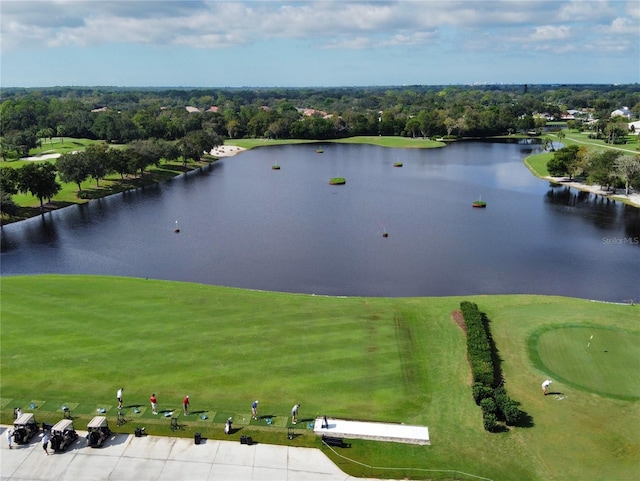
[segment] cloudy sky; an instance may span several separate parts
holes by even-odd
[[[636,0],[522,0],[278,1],[248,1],[62,0],[50,1],[2,0],[0,7],[1,28],[0,79],[2,87],[71,85],[232,87],[251,86],[350,86],[424,84],[524,83],[640,83],[640,2]]]

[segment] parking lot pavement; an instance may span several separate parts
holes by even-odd
[[[120,481],[218,481],[347,481],[364,480],[346,475],[319,449],[260,444],[244,445],[237,442],[202,439],[197,446],[193,439],[153,436],[136,437],[132,435],[117,434],[108,439],[102,448],[87,447],[85,431],[78,430],[79,439],[64,452],[45,455],[41,443],[41,434],[34,436],[27,445],[13,445],[13,449],[9,450],[5,434],[6,426],[1,426],[0,481],[103,481],[116,479]]]

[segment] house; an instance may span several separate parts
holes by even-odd
[[[628,119],[631,119],[633,115],[629,108],[625,106],[619,109],[613,111],[610,116],[613,117],[619,116],[624,117]]]
[[[186,109],[188,113],[196,113],[200,112],[200,109],[196,107],[190,106],[186,106],[185,109]]]
[[[206,110],[206,112],[210,112],[217,113],[219,109],[218,106],[211,106],[210,108]]]
[[[108,109],[105,105],[104,107],[92,109],[91,112],[94,113],[104,112],[108,110]]]

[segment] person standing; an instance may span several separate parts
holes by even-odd
[[[299,404],[295,404],[292,409],[291,412],[292,420],[292,424],[296,424],[297,422],[297,418],[298,410],[300,406]]]
[[[552,382],[551,380],[545,380],[542,384],[543,395],[547,396],[547,392],[549,387]]]
[[[189,395],[188,395],[184,398],[183,403],[183,411],[184,415],[187,415],[190,402]]]
[[[153,393],[150,398],[151,408],[152,406],[152,411],[154,415],[157,415],[157,401],[155,393]]]
[[[258,419],[257,416],[258,400],[255,400],[252,404],[252,418],[257,420]]]
[[[13,433],[13,432],[11,428],[7,428],[6,433],[7,442],[10,450],[11,448],[12,450],[12,445],[13,437],[12,439]]]
[[[48,449],[48,445],[50,438],[50,431],[46,430],[45,430],[43,434],[42,442],[42,446],[45,453],[45,455],[49,455]]]
[[[123,388],[121,387],[117,392],[117,397],[116,395],[118,402],[118,409],[122,409],[123,403]]]

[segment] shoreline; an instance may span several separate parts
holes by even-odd
[[[222,145],[217,147],[216,147],[209,152],[210,155],[221,158],[224,157],[231,157],[236,155],[248,149],[242,147],[231,145]]]
[[[603,189],[602,186],[596,184],[592,185],[585,184],[565,177],[560,177],[545,176],[539,177],[553,183],[572,188],[580,191],[587,192],[613,200],[621,202],[636,208],[640,208],[640,192],[635,192],[628,194],[621,194],[616,191],[617,190],[611,191]]]

